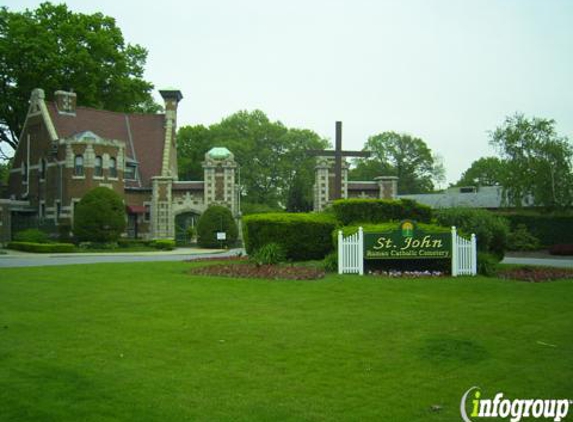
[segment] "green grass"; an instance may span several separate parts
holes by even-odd
[[[0,420],[5,421],[373,421],[459,421],[459,400],[467,388],[481,386],[484,399],[500,391],[510,398],[573,398],[573,281],[533,284],[481,278],[402,280],[330,276],[320,281],[277,281],[206,278],[186,275],[190,263],[141,263],[13,269],[0,269]],[[431,412],[431,405],[442,405],[442,411]]]

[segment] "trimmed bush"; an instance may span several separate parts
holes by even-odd
[[[155,248],[161,250],[171,250],[175,249],[176,243],[174,240],[168,239],[159,239],[154,241],[150,244]]]
[[[126,218],[125,207],[122,198],[114,191],[108,188],[102,187],[97,187],[86,193],[76,207],[74,214],[74,235],[81,241],[87,241],[101,243],[116,242],[125,228],[126,224]]]
[[[264,245],[260,248],[251,256],[251,260],[257,265],[275,265],[286,260],[286,256],[282,246],[276,243],[269,243]]]
[[[322,214],[288,213],[271,213],[267,214],[257,214],[244,217],[243,222],[243,231],[245,246],[248,254],[252,254],[263,246],[270,243],[277,243],[284,249],[287,259],[297,261],[317,259],[322,259],[333,250],[333,245],[331,234],[336,226],[336,222],[332,217]]]
[[[19,232],[14,235],[14,239],[16,242],[37,243],[49,243],[49,238],[48,234],[39,229],[31,228]]]
[[[322,263],[322,268],[327,272],[337,272],[338,270],[338,253],[336,252],[330,252],[324,259]]]
[[[508,250],[513,251],[532,251],[540,249],[540,244],[539,240],[529,232],[524,224],[520,224],[512,230],[510,232],[508,236]]]
[[[354,223],[379,223],[409,219],[424,223],[430,223],[432,219],[432,208],[409,199],[395,200],[355,199],[336,200],[332,206],[332,210],[337,219],[344,225],[348,225]]]
[[[479,252],[477,258],[477,270],[478,274],[485,276],[495,276],[498,269],[499,260],[495,255]]]
[[[207,248],[212,248],[227,247],[234,244],[237,240],[238,234],[237,226],[230,210],[224,206],[212,205],[200,217],[197,224],[197,242],[200,247]],[[217,232],[226,232],[226,240],[223,241],[217,240]]]
[[[509,226],[507,221],[501,217],[486,210],[467,208],[449,208],[435,211],[437,222],[443,226],[455,226],[461,231],[467,234],[475,233],[477,240],[478,251],[493,254],[500,260],[503,259],[507,246],[507,240],[509,232]]]
[[[541,247],[548,247],[559,244],[573,244],[573,215],[556,214],[536,214],[526,211],[519,213],[503,213],[502,215],[509,220],[511,228],[515,230],[520,224],[524,225],[530,233],[540,241]]]
[[[45,243],[23,242],[15,241],[8,243],[7,248],[10,249],[28,252],[41,253],[65,253],[74,252],[75,245],[68,243]]]

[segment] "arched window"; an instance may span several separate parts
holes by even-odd
[[[103,169],[102,158],[101,156],[97,156],[95,157],[94,168],[94,176],[99,177],[103,176]]]
[[[116,178],[117,178],[117,163],[116,158],[112,157],[111,157],[109,161],[109,177]]]
[[[83,176],[84,174],[84,163],[83,156],[81,155],[77,155],[75,156],[74,165],[74,175],[77,176]]]

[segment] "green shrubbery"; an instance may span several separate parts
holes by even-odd
[[[540,249],[540,241],[527,230],[526,226],[522,224],[518,224],[517,227],[513,228],[510,232],[508,236],[508,250],[513,251],[532,251]]]
[[[332,211],[337,219],[344,225],[348,225],[354,223],[379,223],[409,219],[424,223],[430,223],[432,219],[432,208],[407,199],[395,200],[355,199],[336,200],[332,206]]]
[[[230,210],[226,207],[214,205],[209,207],[200,217],[197,224],[197,241],[199,246],[205,248],[212,248],[227,247],[234,244],[237,240],[238,234],[237,226]],[[226,232],[226,240],[223,241],[217,240],[217,232]]]
[[[8,243],[7,248],[10,249],[28,252],[41,253],[63,253],[74,252],[75,248],[75,245],[68,243],[41,243],[27,242],[16,241]]]
[[[49,243],[49,238],[48,234],[39,229],[31,228],[19,232],[14,235],[14,239],[16,242],[35,243]]]
[[[125,207],[121,197],[113,190],[103,187],[97,187],[86,193],[79,203],[76,206],[74,213],[74,235],[78,240],[102,243],[112,242],[116,242],[125,229],[126,221]]]
[[[150,243],[150,246],[160,250],[171,250],[175,249],[176,245],[176,241],[169,239],[159,239]]]
[[[496,256],[499,260],[503,259],[507,246],[507,240],[509,232],[509,225],[505,219],[486,210],[466,208],[449,208],[435,211],[436,219],[439,224],[443,226],[455,226],[461,231],[468,235],[474,233],[477,239],[478,251],[492,254]]]
[[[322,259],[333,250],[333,243],[330,235],[336,226],[336,222],[332,217],[322,214],[282,213],[270,213],[268,214],[257,214],[244,217],[243,222],[243,230],[245,246],[248,254],[252,254],[266,244],[275,243],[283,248],[287,259],[296,261],[303,260]]]
[[[275,265],[286,260],[286,255],[284,250],[281,245],[273,242],[264,245],[258,249],[252,254],[251,259],[256,265]]]
[[[500,214],[508,219],[513,230],[517,229],[520,225],[524,225],[532,236],[540,240],[540,247],[548,247],[558,244],[573,244],[573,215],[559,214],[541,214],[524,211],[517,213],[506,213]]]

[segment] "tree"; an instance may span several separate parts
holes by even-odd
[[[9,161],[4,162],[0,161],[0,186],[3,184],[7,184],[8,180],[9,172],[11,166]]]
[[[114,111],[144,111],[155,112],[160,108],[153,100],[151,93],[153,85],[142,78],[147,55],[147,51],[139,45],[126,44],[121,31],[113,18],[97,13],[90,15],[72,12],[63,4],[42,3],[35,11],[11,12],[5,7],[0,8],[0,146],[5,143],[16,149],[27,112],[30,95],[34,88],[43,88],[48,98],[58,89],[72,89],[77,92],[79,105],[101,108]]]
[[[125,205],[120,195],[108,188],[104,187],[96,187],[85,194],[84,196],[76,206],[74,213],[73,230],[74,234],[79,240],[97,242],[116,242],[124,230],[126,225]]]
[[[500,154],[503,166],[501,183],[505,199],[508,204],[520,208],[524,198],[531,196],[536,205],[552,208],[563,208],[571,205],[573,198],[573,180],[572,167],[573,149],[567,138],[560,136],[555,132],[555,120],[534,117],[529,119],[519,113],[505,119],[504,123],[490,134],[490,143],[497,148]]]
[[[309,130],[287,128],[279,121],[273,122],[261,110],[249,111],[240,111],[207,128],[203,126],[188,126],[180,128],[177,135],[179,158],[179,179],[193,179],[200,180],[204,177],[201,165],[205,154],[212,146],[225,147],[232,151],[241,168],[241,184],[245,202],[250,203],[265,204],[273,208],[287,203],[289,196],[294,195],[291,189],[295,182],[301,185],[296,188],[304,198],[312,198],[312,186],[314,182],[314,160],[306,154],[308,149],[323,149],[329,144],[313,132]]]
[[[434,188],[434,181],[439,182],[443,179],[444,171],[443,166],[438,158],[432,155],[431,151],[423,140],[404,134],[400,134],[393,132],[385,132],[369,138],[364,149],[371,151],[372,155],[368,158],[356,160],[357,166],[350,171],[349,179],[354,180],[371,180],[375,177],[385,175],[398,177],[398,194],[410,194],[431,192]]]
[[[470,167],[463,173],[459,181],[454,185],[459,187],[470,186],[497,186],[501,184],[503,173],[503,167],[504,165],[500,159],[496,157],[482,157],[472,163]]]

